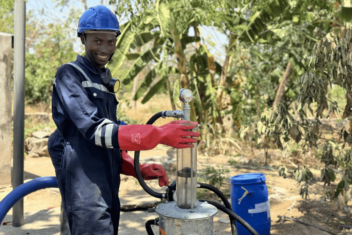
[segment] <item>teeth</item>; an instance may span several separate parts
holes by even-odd
[[[108,57],[106,56],[100,56],[98,55],[99,58],[104,59]]]

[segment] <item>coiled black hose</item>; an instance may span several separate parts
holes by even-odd
[[[239,216],[236,214],[231,210],[215,202],[210,201],[206,200],[198,200],[201,202],[206,202],[214,206],[218,209],[222,211],[230,216],[235,220],[241,224],[244,227],[253,235],[259,235],[259,233],[255,230],[244,220]]]
[[[202,188],[207,189],[213,192],[221,199],[225,206],[227,208],[232,211],[232,208],[229,202],[223,193],[217,188],[211,185],[202,183],[197,183],[201,186],[198,188]],[[236,228],[233,227],[236,226],[235,221],[229,214],[229,217],[231,225],[231,230],[233,235],[237,233],[235,233]]]
[[[140,156],[140,151],[135,151],[134,158],[134,166],[138,181],[145,192],[154,197],[162,199],[163,198],[165,198],[165,194],[160,193],[156,192],[150,188],[148,186],[145,182],[142,175],[140,171],[140,164],[139,160]],[[146,124],[152,125],[158,118],[162,117],[162,112],[158,112],[150,118]]]
[[[159,218],[155,218],[157,219],[152,220],[154,219],[146,221],[145,226],[146,230],[148,235],[154,235],[153,231],[151,227],[151,225],[155,225],[158,226]]]
[[[232,211],[231,206],[226,198],[222,193],[221,191],[214,187],[210,185],[200,183],[201,187],[208,189],[212,191],[218,195],[221,199],[226,207],[223,206],[217,203],[211,201],[207,201],[208,203],[213,205],[219,209],[220,210],[229,215],[231,222],[231,227],[232,225],[234,220],[238,221],[241,225],[243,225],[248,231],[252,233],[252,235],[259,235],[249,224],[236,214]],[[139,161],[140,155],[140,151],[135,151],[134,158],[134,165],[137,178],[141,186],[148,194],[152,196],[160,199],[165,198],[165,194],[159,193],[154,191],[150,188],[148,186],[145,182],[140,171],[140,165]],[[164,112],[158,112],[150,118],[146,124],[149,125],[153,124],[158,118],[162,117],[163,113]],[[146,230],[147,228],[148,235],[153,235],[150,225],[148,225],[150,229],[149,233],[147,227],[148,220],[146,224]],[[203,201],[205,200],[201,200],[199,201]],[[154,221],[156,220],[151,220]]]

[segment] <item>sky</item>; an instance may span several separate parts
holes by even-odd
[[[228,40],[226,36],[215,29],[216,28],[202,26],[201,31],[205,39],[206,37],[205,43],[210,52],[214,55],[216,60],[220,61],[224,61],[226,55],[224,45],[228,45]],[[45,5],[48,9],[52,9],[52,13],[59,17],[63,19],[65,18],[69,9],[66,7],[62,9],[53,9],[58,1],[48,0],[27,0],[26,8],[27,12],[31,10],[41,10]],[[87,6],[90,7],[101,4],[102,3],[108,7],[112,10],[114,10],[113,6],[108,4],[110,0],[87,0]],[[71,2],[71,7],[73,4],[76,9],[80,9],[84,13],[84,7],[80,0],[68,0]],[[39,19],[49,22],[53,19],[44,16],[40,16]],[[194,35],[191,29],[189,33],[190,36]],[[79,39],[74,43],[80,45]],[[71,26],[74,28],[75,26]]]

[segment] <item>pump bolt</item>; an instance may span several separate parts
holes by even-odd
[[[188,216],[184,216],[184,218],[188,219],[190,217]]]

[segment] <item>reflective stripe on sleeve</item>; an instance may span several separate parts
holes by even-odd
[[[105,133],[105,144],[107,148],[113,148],[112,142],[112,138],[113,126],[115,125],[111,124],[107,124],[105,128],[106,128]]]
[[[104,120],[96,129],[95,134],[95,144],[99,146],[102,146],[103,148],[101,139],[102,137],[102,129],[105,125],[114,123],[111,120],[105,119]],[[106,139],[105,142],[106,144]],[[111,144],[111,139],[110,141]],[[110,137],[111,138],[111,134]],[[105,139],[105,136],[104,137]]]

